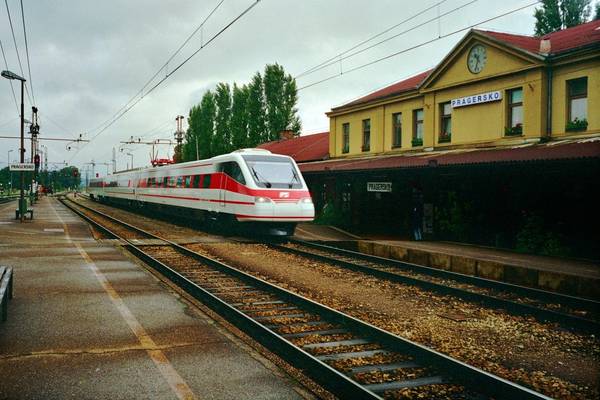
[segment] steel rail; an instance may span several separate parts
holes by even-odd
[[[566,328],[573,328],[596,334],[600,332],[600,323],[596,321],[587,319],[572,315],[517,302],[442,284],[418,278],[401,275],[397,273],[379,269],[340,259],[310,252],[269,242],[269,246],[282,251],[335,265],[390,281],[417,286],[423,289],[436,292],[441,294],[450,295],[469,301],[477,302],[487,307],[500,308],[517,315],[531,315],[539,321],[557,323]],[[396,261],[378,257],[373,258],[365,258],[372,262],[392,264]],[[461,274],[451,273],[467,278],[478,278]],[[476,280],[468,279],[468,283],[475,284]],[[291,241],[303,245],[306,245],[296,240]],[[443,277],[452,279],[449,275]],[[354,258],[354,254],[350,255],[345,254]],[[411,267],[415,264],[407,264]],[[406,263],[397,262],[402,265]],[[428,267],[423,268],[433,269]]]
[[[77,205],[112,221],[139,232],[147,234],[170,245],[180,253],[274,295],[292,304],[300,306],[350,330],[384,345],[392,351],[411,355],[419,360],[444,371],[458,383],[467,385],[494,398],[518,399],[550,399],[544,395],[474,367],[419,344],[386,331],[375,326],[255,277],[238,269],[198,253],[178,244],[121,221],[90,207],[76,203]],[[358,399],[382,399],[378,395],[289,341],[266,326],[237,309],[147,253],[128,239],[120,238],[126,248],[188,293],[223,316],[271,351],[281,356],[291,364],[302,369],[307,375],[339,397]],[[96,226],[101,224],[90,218],[85,218]]]
[[[538,289],[471,275],[459,273],[388,258],[372,255],[315,242],[311,242],[298,239],[290,238],[289,242],[304,246],[344,255],[351,257],[412,271],[445,279],[451,279],[458,282],[470,284],[485,288],[503,291],[512,294],[524,296],[541,301],[558,303],[579,309],[596,312],[600,310],[600,301],[591,299]]]

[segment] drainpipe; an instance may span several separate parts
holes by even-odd
[[[553,73],[552,67],[550,61],[549,62],[552,46],[550,39],[542,39],[540,42],[540,53],[545,56],[546,62],[547,93],[547,105],[546,128],[546,134],[545,139],[550,140],[552,132],[552,101],[553,87],[552,83]]]
[[[553,84],[552,86],[553,78],[553,72],[552,67],[548,65],[547,68],[547,112],[546,125],[547,123],[546,130],[546,139],[549,140],[551,139],[552,131],[552,102]]]

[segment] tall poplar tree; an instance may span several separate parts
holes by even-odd
[[[219,83],[215,90],[215,102],[216,106],[215,127],[215,134],[213,138],[213,142],[212,151],[213,155],[223,154],[231,151],[231,131],[230,127],[231,117],[231,93],[230,86],[226,83]]]
[[[591,13],[590,0],[542,0],[542,8],[535,10],[534,16],[536,20],[535,31],[535,36],[542,36],[549,33],[581,24],[586,22]]]
[[[201,109],[200,104],[192,107],[190,110],[188,118],[188,128],[185,137],[185,142],[183,152],[183,157],[184,161],[190,161],[197,159],[196,147],[199,151],[199,126],[198,128],[199,120],[199,116]]]
[[[277,140],[279,132],[283,130],[292,130],[298,134],[301,128],[300,123],[295,106],[297,102],[297,90],[294,78],[290,75],[285,73],[284,68],[277,63],[265,66],[264,79],[264,89],[266,110],[267,130],[267,134],[266,141]]]
[[[232,145],[233,149],[237,149],[247,147],[249,146],[248,133],[248,121],[247,104],[249,91],[246,85],[239,87],[234,82],[232,97],[231,120],[230,126],[232,139]]]
[[[216,107],[213,93],[211,91],[207,91],[204,95],[200,104],[200,108],[198,114],[197,130],[198,144],[200,156],[201,159],[213,157],[213,139],[215,128]]]
[[[263,82],[261,74],[258,71],[253,77],[251,81],[248,85],[248,97],[246,107],[248,122],[248,146],[253,147],[266,141],[266,129],[265,112],[264,91]]]

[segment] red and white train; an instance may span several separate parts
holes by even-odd
[[[273,154],[265,149],[243,149],[209,159],[126,171],[91,180],[87,189],[92,199],[158,209],[196,219],[200,222],[207,221],[228,225],[237,223],[258,232],[277,235],[292,235],[297,222],[314,220],[314,206],[306,184],[294,160],[287,156]]]

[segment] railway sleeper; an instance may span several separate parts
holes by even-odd
[[[409,380],[387,382],[383,383],[371,384],[362,385],[367,389],[373,392],[378,393],[383,393],[387,391],[398,390],[406,388],[449,383],[444,377],[436,375],[437,376],[426,377]]]
[[[318,359],[322,361],[333,361],[349,359],[355,358],[372,357],[378,355],[392,355],[395,354],[387,350],[378,349],[376,350],[370,350],[350,352],[321,355],[314,356]]]
[[[302,332],[298,333],[282,334],[282,336],[287,339],[292,339],[301,338],[313,335],[325,335],[346,334],[350,334],[349,330],[338,328],[334,329],[319,330]]]
[[[348,376],[353,376],[357,374],[363,373],[382,372],[395,371],[393,370],[416,368],[422,368],[422,366],[412,361],[408,361],[404,362],[400,362],[384,364],[377,364],[360,366],[351,368],[347,373]]]
[[[324,348],[336,347],[341,346],[348,346],[369,344],[374,342],[364,339],[351,339],[349,340],[336,341],[330,342],[325,342],[308,344],[301,346],[305,349]]]

